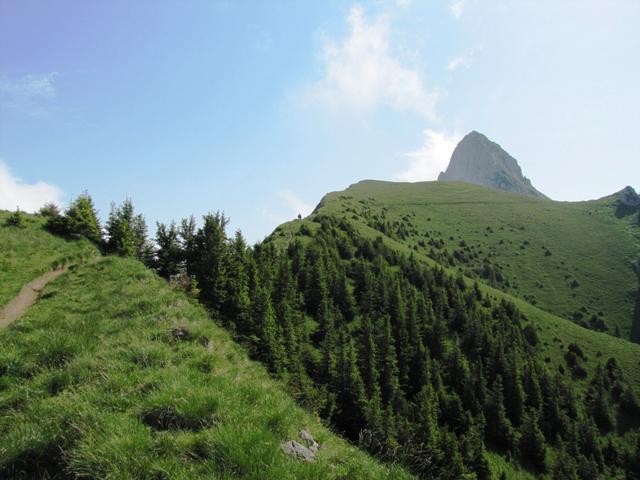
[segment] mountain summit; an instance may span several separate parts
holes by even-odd
[[[459,181],[476,184],[496,189],[538,197],[546,196],[534,188],[529,179],[523,176],[522,171],[516,160],[496,143],[491,141],[484,135],[473,130],[459,142],[454,151],[446,171],[439,174],[438,181]]]

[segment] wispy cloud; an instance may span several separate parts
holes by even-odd
[[[402,157],[408,159],[409,163],[406,169],[394,175],[397,180],[410,182],[435,180],[440,172],[446,169],[451,157],[452,153],[462,136],[456,132],[449,134],[428,129],[424,131],[424,141],[423,145],[420,149],[403,154]]]
[[[399,56],[395,55],[390,41],[391,35],[388,16],[382,15],[367,20],[363,8],[356,6],[350,10],[347,20],[349,31],[343,39],[324,38],[321,55],[323,70],[323,77],[304,90],[303,97],[307,101],[337,109],[346,107],[360,109],[370,109],[380,106],[385,106],[404,111],[412,111],[429,120],[437,119],[436,106],[439,96],[436,90],[427,87],[423,75],[417,68],[409,66]]]
[[[45,116],[49,113],[47,107],[53,99],[57,97],[56,79],[58,76],[58,72],[50,72],[41,74],[30,74],[16,77],[0,74],[0,105],[21,111],[32,116]]]
[[[288,190],[281,190],[278,194],[280,198],[282,198],[290,209],[294,216],[299,214],[305,217],[309,215],[313,210],[313,206],[305,202]]]
[[[482,51],[482,45],[471,49],[462,55],[454,57],[450,59],[446,67],[448,71],[453,71],[462,68],[467,68],[471,67],[474,58],[477,52]]]
[[[13,176],[7,165],[0,159],[0,209],[13,210],[17,207],[26,212],[32,212],[36,211],[47,202],[61,203],[61,192],[57,187],[41,181],[31,184],[26,183],[18,177]]]
[[[465,67],[468,68],[470,64],[469,59],[465,56],[459,56],[451,59],[448,63],[446,68],[451,71],[455,70],[461,67]]]
[[[57,71],[43,74],[30,74],[18,77],[11,78],[6,75],[0,75],[0,95],[22,99],[34,99],[38,98],[45,99],[50,99],[56,96],[55,80],[58,75]]]
[[[450,5],[450,10],[453,16],[458,20],[461,18],[464,10],[465,4],[464,0],[454,0]]]

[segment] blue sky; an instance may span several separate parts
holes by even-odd
[[[458,139],[472,129],[483,132],[515,156],[536,187],[556,200],[592,199],[612,193],[627,185],[640,186],[640,32],[640,1],[580,1],[378,0],[370,2],[332,1],[62,1],[0,0],[0,208],[33,209],[49,198],[63,204],[87,189],[105,216],[111,202],[131,197],[154,231],[153,223],[223,209],[232,219],[232,228],[241,228],[250,241],[259,241],[280,223],[312,208],[327,193],[366,178],[415,181],[433,179],[444,168]]]

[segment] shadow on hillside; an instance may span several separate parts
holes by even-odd
[[[627,216],[633,214],[639,210],[639,207],[626,205],[622,203],[618,203],[617,207],[616,208],[615,214],[617,218],[622,218]]]
[[[65,480],[75,478],[68,474],[62,456],[62,452],[59,446],[54,441],[46,445],[33,445],[32,449],[17,457],[9,464],[4,466],[0,473],[0,478],[25,479],[23,480],[38,478],[54,480]],[[2,477],[2,473],[7,473],[8,477]]]
[[[636,343],[640,343],[640,284],[636,292],[634,313],[633,313],[631,330],[630,335],[630,340]],[[639,284],[640,282],[640,273],[639,275]]]

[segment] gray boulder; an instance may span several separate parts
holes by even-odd
[[[314,462],[316,459],[316,454],[321,447],[308,430],[304,429],[299,432],[299,436],[306,445],[306,446],[293,440],[284,442],[281,446],[282,450],[287,454],[295,458],[308,462]]]
[[[319,445],[317,441],[315,441],[314,437],[306,430],[302,429],[299,433],[300,438],[307,443],[307,448],[308,448],[315,453],[319,450]]]
[[[308,462],[315,462],[316,459],[315,454],[312,450],[293,440],[284,442],[281,446],[282,450],[287,454],[295,458]]]

